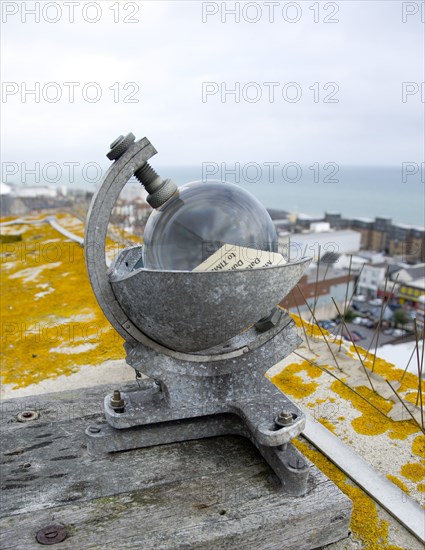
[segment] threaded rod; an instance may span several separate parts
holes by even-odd
[[[145,188],[148,193],[151,194],[162,184],[162,179],[150,165],[148,162],[146,162],[136,171],[135,171],[134,175],[138,180]],[[157,183],[154,185],[153,185],[155,181]]]

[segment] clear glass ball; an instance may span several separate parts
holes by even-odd
[[[225,244],[237,245],[276,253],[278,245],[276,230],[268,212],[260,202],[251,194],[237,185],[225,182],[213,181],[206,182],[198,181],[182,185],[173,197],[160,208],[152,212],[147,222],[144,233],[143,262],[145,268],[156,270],[176,270],[191,271]]]

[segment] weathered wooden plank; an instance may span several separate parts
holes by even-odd
[[[58,392],[13,399],[2,401],[0,408],[0,430],[6,429],[10,433],[14,428],[19,429],[22,425],[16,422],[16,415],[25,410],[35,410],[42,413],[40,420],[37,422],[47,422],[51,424],[79,418],[94,419],[103,417],[103,399],[104,395],[111,392],[116,389],[116,385],[107,384],[78,390]],[[124,391],[130,391],[138,389],[136,382],[120,385],[120,389]]]
[[[165,445],[113,454],[101,459],[94,459],[87,454],[84,442],[84,428],[89,424],[103,421],[100,413],[95,413],[85,404],[100,401],[110,386],[93,389],[46,396],[37,398],[40,414],[39,420],[26,423],[16,423],[15,413],[22,403],[10,403],[3,419],[2,468],[2,495],[1,548],[40,548],[34,537],[38,530],[53,522],[63,523],[68,528],[68,538],[61,544],[61,548],[104,548],[108,543],[120,548],[270,548],[305,549],[318,547],[347,536],[351,502],[312,465],[308,494],[302,498],[285,495],[275,481],[274,474],[251,443],[239,437],[222,437]],[[47,412],[53,410],[57,403],[73,406],[74,415],[61,414],[46,422]],[[30,399],[18,400],[31,405]]]
[[[315,484],[320,483],[320,495],[313,491],[307,499],[283,499],[279,491],[269,485],[268,472],[259,472],[256,476],[235,480],[233,468],[229,468],[220,475],[159,484],[136,491],[89,501],[85,503],[9,517],[2,520],[1,531],[1,548],[26,549],[36,547],[35,537],[38,530],[51,523],[61,523],[68,527],[69,538],[61,544],[61,548],[101,548],[108,544],[121,548],[234,548],[238,546],[245,549],[260,548],[310,549],[333,541],[346,534],[346,521],[348,512],[345,499],[338,498],[331,483],[323,480],[321,475],[315,479]]]

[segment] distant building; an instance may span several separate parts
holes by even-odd
[[[291,260],[305,256],[312,256],[317,260],[320,252],[321,257],[328,253],[337,254],[346,254],[357,253],[360,249],[360,235],[356,231],[348,230],[337,230],[335,231],[327,231],[296,233],[290,235],[290,244]]]
[[[374,222],[372,219],[364,218],[357,218],[352,220],[349,224],[350,228],[360,233],[361,235],[361,248],[371,250],[377,250],[372,248],[372,231]]]
[[[270,216],[273,221],[280,220],[278,221],[285,220],[286,220],[289,214],[287,211],[279,210],[270,208],[266,208]]]
[[[388,242],[389,234],[392,222],[391,218],[386,218],[376,217],[372,227],[370,248],[373,250],[382,251],[388,252]]]
[[[358,254],[358,256],[364,259],[368,263],[372,264],[376,264],[384,262],[386,257],[385,257],[384,253],[380,252],[365,250],[361,250]]]
[[[395,224],[390,226],[388,233],[388,241],[387,245],[388,251],[391,256],[403,256],[406,252],[406,243],[408,242],[410,233],[410,227],[406,225],[402,224]]]
[[[418,298],[416,310],[416,317],[417,327],[419,334],[422,338],[425,334],[425,295],[423,295]]]
[[[350,220],[342,218],[340,213],[326,213],[324,219],[335,229],[348,228],[361,233],[361,248],[364,250],[372,250],[385,253],[395,257],[399,257],[401,261],[412,263],[419,261],[425,262],[425,228],[411,226],[404,224],[393,224],[391,219],[378,217],[374,220],[367,218],[354,218]]]
[[[11,212],[12,197],[11,196],[11,187],[4,183],[0,183],[0,216],[8,216]]]
[[[323,221],[323,216],[318,216],[310,215],[302,213],[298,213],[296,217],[296,227],[300,229],[305,229],[309,230],[312,223],[319,222]]]
[[[348,254],[350,255],[344,254],[340,255],[335,263],[335,267],[342,269],[350,270],[351,273],[358,275],[362,270],[364,265],[369,262],[364,258],[358,252],[358,255]],[[324,259],[326,260],[326,256]]]
[[[318,278],[317,275],[317,266],[313,265],[301,279],[298,284],[302,292],[302,295],[296,286],[292,291],[279,305],[297,314],[297,305],[302,316],[308,320],[311,316],[310,312],[304,301],[303,295],[308,302],[311,309],[313,310],[316,301],[315,315],[318,320],[331,319],[337,315],[337,311],[333,303],[332,298],[335,300],[340,311],[344,310],[345,304],[346,296],[350,299],[354,289],[355,279],[354,274],[349,277],[346,271],[327,265],[321,263],[319,266]]]
[[[420,298],[425,296],[425,277],[418,279],[416,279],[408,283],[403,283],[399,285],[398,294],[398,300],[400,304],[409,306],[416,309],[421,303]]]
[[[52,186],[44,185],[27,185],[25,186],[14,186],[11,191],[11,193],[14,197],[23,198],[33,198],[37,197],[54,198],[58,196],[58,189]]]
[[[407,243],[405,243],[405,253],[406,261],[414,260],[418,260],[425,263],[425,228],[417,227],[412,227],[410,232],[409,239]]]
[[[357,282],[357,293],[365,296],[369,300],[374,299],[378,297],[378,290],[385,280],[388,266],[383,261],[382,263],[372,264],[365,264]]]
[[[425,263],[421,263],[413,266],[404,264],[398,264],[397,278],[398,282],[402,283],[409,283],[417,279],[421,279],[425,277]]]
[[[342,218],[341,214],[340,213],[332,212],[326,212],[325,214],[324,221],[328,222],[330,224],[331,228],[340,229],[346,229],[348,228],[350,224],[349,220]]]

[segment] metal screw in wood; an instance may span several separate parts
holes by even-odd
[[[67,536],[67,531],[64,525],[58,524],[51,524],[38,531],[36,535],[37,542],[44,545],[51,545],[59,543],[65,540]]]

